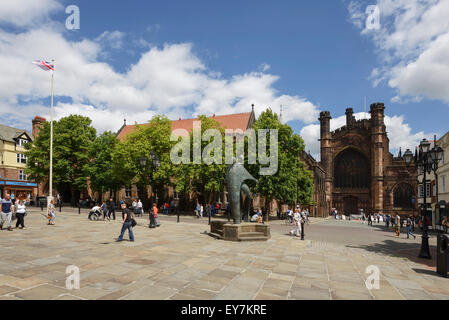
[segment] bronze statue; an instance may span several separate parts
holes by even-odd
[[[233,218],[234,224],[240,224],[243,217],[244,216],[250,217],[250,211],[252,196],[251,192],[248,186],[244,181],[253,181],[257,183],[257,179],[256,179],[247,171],[243,165],[243,158],[238,161],[234,159],[234,163],[228,167],[226,178],[228,194],[228,200],[230,205],[231,211]],[[242,211],[241,208],[241,202],[242,198],[241,191],[246,195],[245,203],[243,205]]]

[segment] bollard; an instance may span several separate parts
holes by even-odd
[[[176,211],[177,211],[177,223],[181,222],[180,221],[180,216],[178,208]]]
[[[81,203],[79,201],[78,208],[78,214],[82,213],[80,211],[81,207]]]
[[[149,228],[155,228],[156,226],[153,211],[152,213],[152,209],[151,212],[149,214],[150,221]]]

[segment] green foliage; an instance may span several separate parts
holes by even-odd
[[[112,153],[114,152],[117,141],[116,134],[109,131],[107,131],[98,136],[91,144],[89,150],[89,157],[90,161],[85,168],[85,174],[90,178],[90,186],[93,191],[97,191],[101,194],[106,191],[119,189],[121,185],[119,180],[116,176],[112,164]]]
[[[171,121],[164,116],[156,116],[145,125],[137,126],[137,130],[127,135],[124,141],[119,141],[115,146],[112,156],[112,167],[118,181],[127,186],[135,184],[142,186],[151,184],[150,176],[152,173],[157,188],[169,184],[171,173],[172,175],[172,165],[170,159],[170,150],[174,143],[170,141],[171,129]],[[160,159],[161,165],[156,171],[151,169],[150,151],[155,152]],[[142,156],[146,157],[146,166],[142,167],[139,160]]]
[[[273,175],[259,175],[259,165],[248,165],[248,169],[258,181],[254,191],[265,197],[269,201],[274,198],[285,204],[292,204],[296,202],[303,204],[309,204],[312,199],[313,189],[313,181],[312,172],[306,169],[304,162],[299,159],[299,155],[304,149],[304,142],[300,136],[294,133],[292,128],[286,124],[282,124],[279,120],[278,116],[270,109],[266,109],[255,122],[253,127],[257,133],[260,129],[278,129],[278,171]],[[270,150],[270,143],[269,134],[267,134],[267,150]]]
[[[63,183],[69,183],[78,190],[84,190],[87,186],[87,178],[85,174],[85,167],[89,162],[89,149],[96,136],[96,130],[91,125],[91,120],[87,117],[79,115],[71,115],[53,122],[54,129],[53,142],[53,185],[57,186]],[[33,179],[39,183],[48,179],[49,171],[50,127],[50,122],[45,122],[42,127],[39,135],[36,140],[26,145],[26,155],[28,159],[26,172]]]
[[[217,155],[221,160],[221,164],[214,163],[210,164],[207,164],[202,161],[198,164],[193,163],[193,154],[195,147],[197,147],[197,141],[193,137],[193,132],[190,132],[190,159],[192,163],[176,165],[173,172],[173,176],[176,186],[176,191],[182,194],[187,195],[191,193],[195,195],[206,192],[215,192],[223,190],[225,179],[227,165],[225,164],[224,153],[224,135],[225,131],[215,119],[208,118],[204,115],[200,115],[198,118],[201,123],[201,138],[207,129],[217,129],[220,133],[221,154]],[[214,141],[215,138],[211,138],[210,141],[203,141],[200,137],[201,151],[203,152],[207,145]],[[210,154],[214,156],[213,150]]]

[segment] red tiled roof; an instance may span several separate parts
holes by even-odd
[[[220,125],[226,129],[241,129],[244,133],[248,127],[250,120],[251,116],[251,112],[246,112],[248,113],[244,113],[225,115],[215,115],[209,118],[215,119]],[[178,129],[184,129],[190,132],[193,128],[193,122],[199,118],[191,118],[193,119],[188,119],[172,120],[171,125],[172,131]],[[118,135],[119,140],[123,140],[125,136],[136,129],[136,125],[125,125],[121,130]]]

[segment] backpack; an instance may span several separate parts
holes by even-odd
[[[131,220],[131,226],[134,227],[137,225],[133,211],[129,210],[128,209],[126,213],[130,216]]]

